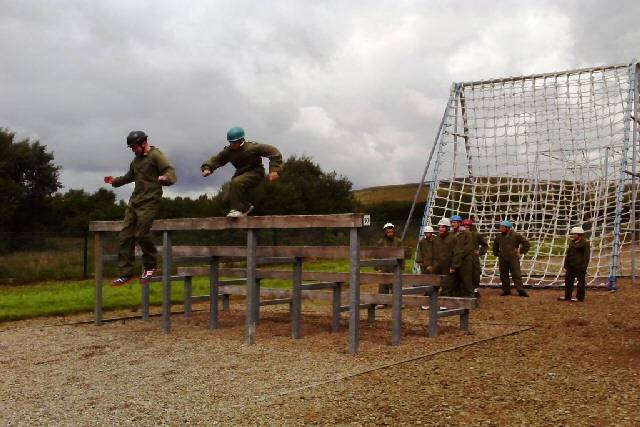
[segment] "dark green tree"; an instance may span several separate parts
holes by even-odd
[[[0,128],[0,230],[14,232],[44,230],[50,217],[52,196],[61,186],[59,179],[59,173],[60,167],[53,163],[54,157],[39,141],[31,141],[27,139],[15,142],[15,134],[4,128]]]

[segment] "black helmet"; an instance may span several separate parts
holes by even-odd
[[[137,144],[143,143],[147,140],[147,136],[144,131],[132,131],[128,134],[127,139],[127,146],[130,147]]]

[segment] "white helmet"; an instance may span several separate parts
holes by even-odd
[[[383,230],[386,230],[388,228],[395,228],[395,226],[391,223],[390,222],[386,223],[383,227]]]
[[[451,227],[451,222],[449,218],[442,218],[438,223],[437,225],[440,226],[444,226]]]
[[[423,233],[433,233],[434,231],[433,227],[429,225],[428,225],[424,228]]]
[[[583,228],[579,226],[578,226],[571,228],[570,233],[571,234],[584,234],[585,232]]]

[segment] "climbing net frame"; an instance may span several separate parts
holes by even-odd
[[[533,75],[453,84],[441,123],[414,202],[423,184],[429,188],[419,235],[426,226],[436,224],[440,218],[456,214],[473,219],[478,229],[490,242],[489,252],[482,258],[483,284],[492,285],[499,283],[497,260],[490,251],[499,220],[508,219],[515,223],[515,229],[531,242],[531,249],[520,261],[526,285],[543,286],[558,283],[564,275],[563,262],[571,226],[583,226],[591,243],[591,261],[588,272],[588,284],[615,287],[617,277],[630,275],[635,282],[637,233],[638,96],[638,64],[634,61],[630,63]]]

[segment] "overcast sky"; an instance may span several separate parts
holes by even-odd
[[[327,171],[333,170],[349,178],[357,188],[419,181],[453,82],[543,72],[613,63],[624,63],[640,57],[640,1],[395,1],[129,1],[0,1],[0,125],[17,133],[18,137],[38,139],[55,154],[55,162],[62,166],[63,190],[83,188],[91,192],[102,186],[102,176],[124,174],[133,155],[124,143],[129,130],[146,130],[152,143],[162,149],[177,167],[180,183],[170,189],[169,196],[211,194],[233,173],[231,165],[204,180],[199,173],[200,163],[223,147],[227,128],[242,125],[249,139],[278,146],[284,155],[309,155]],[[117,190],[120,197],[128,197],[131,187]]]

